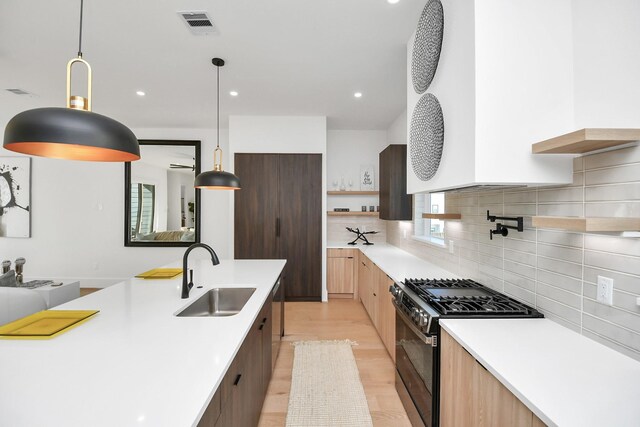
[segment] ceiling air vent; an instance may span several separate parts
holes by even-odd
[[[177,13],[186,25],[190,32],[196,35],[203,35],[216,33],[216,27],[206,11],[183,11]]]
[[[17,95],[32,95],[32,94],[24,90],[17,88],[12,88],[10,89],[6,89],[6,91],[13,93]]]

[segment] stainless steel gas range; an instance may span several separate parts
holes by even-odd
[[[439,342],[440,338],[439,320],[449,318],[521,318],[544,317],[538,311],[522,303],[471,280],[463,279],[408,279],[390,287],[396,312],[396,387],[413,426],[439,426],[440,354]]]

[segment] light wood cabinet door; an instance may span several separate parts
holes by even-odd
[[[474,358],[475,366],[475,380],[477,383],[474,393],[474,398],[478,403],[479,414],[478,415],[478,426],[500,426],[531,427],[533,422],[533,414],[526,406],[479,363]]]
[[[477,409],[474,398],[474,372],[476,363],[475,359],[446,332],[442,329],[441,338],[440,397],[440,426],[445,427],[459,427],[476,425],[476,418]]]
[[[372,293],[372,278],[371,269],[369,266],[370,262],[362,253],[359,258],[358,267],[358,291],[359,297],[370,317],[371,317]]]
[[[453,427],[476,426],[480,427],[503,426],[521,427],[544,426],[542,422],[516,397],[443,329],[441,336],[441,348],[440,425],[444,427]]]
[[[393,280],[386,275],[381,269],[377,268],[378,277],[377,280],[378,318],[378,332],[391,357],[395,361],[395,310],[392,301],[392,296],[389,291],[389,287],[393,285]]]
[[[327,258],[327,292],[330,294],[354,294],[354,271],[355,263],[353,257],[340,257],[338,258]]]

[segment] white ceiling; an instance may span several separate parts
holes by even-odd
[[[228,64],[221,69],[221,112],[224,127],[228,115],[327,115],[330,129],[386,129],[406,107],[406,43],[414,29],[426,0],[402,0],[393,6],[385,0],[108,0],[85,0],[83,52],[94,69],[93,111],[114,117],[131,127],[215,127],[215,69],[210,62],[212,57],[222,57]],[[77,52],[79,0],[0,0],[0,89],[20,88],[35,93],[36,97],[22,97],[0,90],[0,113],[42,106],[63,106],[65,101],[65,65]],[[217,35],[197,36],[191,34],[175,12],[186,10],[207,10],[220,31]],[[148,94],[143,98],[134,95],[140,88]],[[359,100],[352,96],[357,90],[365,94]],[[227,93],[236,89],[241,95],[233,98]],[[77,76],[84,74],[78,67]]]

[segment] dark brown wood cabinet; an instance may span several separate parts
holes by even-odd
[[[241,180],[243,188],[235,193],[235,212],[234,255],[236,259],[286,259],[287,263],[283,272],[282,279],[285,286],[285,301],[321,301],[322,233],[322,154],[235,154],[235,173]]]
[[[272,372],[272,336],[271,331],[272,323],[272,309],[271,300],[267,299],[225,375],[219,387],[198,424],[198,427],[219,427],[252,426],[258,425],[262,407]]]
[[[385,220],[412,220],[412,195],[407,194],[407,145],[390,145],[379,154],[380,198],[380,213],[379,218]]]

